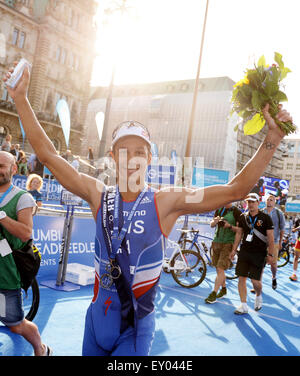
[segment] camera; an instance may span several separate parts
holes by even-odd
[[[222,218],[221,218],[218,223],[219,228],[220,227],[224,227],[225,224],[225,220]]]

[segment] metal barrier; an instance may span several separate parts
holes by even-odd
[[[62,239],[60,249],[60,254],[57,273],[56,280],[50,280],[41,282],[41,284],[54,289],[59,290],[67,291],[71,291],[78,288],[78,287],[71,283],[65,282],[65,280],[67,269],[69,250],[71,239],[72,230],[73,226],[74,216],[84,218],[92,218],[92,213],[89,207],[85,207],[72,205],[44,204],[38,208],[37,215],[61,216],[65,218]]]
[[[44,204],[40,207],[39,207],[36,214],[41,215],[51,215],[65,216],[67,212],[67,210],[64,205],[48,204]],[[74,215],[80,217],[91,217],[93,216],[91,211],[89,207],[74,206]]]

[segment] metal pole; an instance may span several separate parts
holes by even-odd
[[[197,71],[197,76],[196,76],[194,92],[193,96],[193,100],[190,118],[188,133],[186,148],[185,153],[185,157],[190,157],[191,145],[192,136],[194,125],[194,121],[196,108],[198,91],[201,64],[202,60],[202,56],[204,43],[206,24],[208,11],[209,1],[209,0],[206,1],[206,5],[205,16],[203,26],[201,43],[200,48],[200,52]]]
[[[114,62],[113,66],[111,79],[106,102],[105,115],[103,126],[102,136],[101,138],[99,152],[99,158],[100,158],[104,156],[106,151],[105,148],[106,139],[108,127],[109,119],[111,108],[112,98],[116,68],[116,64]],[[121,21],[123,21],[123,18],[126,11],[126,4],[127,0],[122,0],[122,4],[117,10],[121,10]]]
[[[106,101],[105,113],[103,127],[102,135],[100,143],[99,154],[99,158],[103,157],[104,156],[106,151],[105,148],[106,139],[108,128],[110,112],[111,108],[112,98],[114,84],[115,70],[116,72],[115,64],[113,67],[111,79],[108,91],[108,95]]]
[[[60,253],[58,269],[57,274],[56,284],[57,286],[61,286],[62,282],[62,277],[63,261],[65,256],[66,248],[66,244],[68,231],[69,223],[69,207],[68,205],[65,219],[64,224],[62,239]]]
[[[67,270],[67,266],[69,254],[69,250],[71,239],[73,225],[74,217],[74,207],[72,204],[71,214],[70,218],[68,231],[67,235],[66,244],[65,256],[63,262],[63,266],[61,283],[64,284]]]

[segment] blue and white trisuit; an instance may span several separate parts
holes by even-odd
[[[95,258],[95,276],[94,297],[87,311],[83,347],[83,355],[92,356],[100,355],[107,356],[137,355],[141,356],[149,354],[155,331],[154,304],[156,289],[160,276],[164,254],[164,243],[165,239],[161,231],[155,197],[155,191],[148,187],[134,213],[121,247],[116,254],[116,260],[122,270],[121,276],[118,280],[123,287],[127,285],[127,292],[119,288],[119,294],[114,282],[111,287],[103,288],[100,284],[100,278],[106,273],[109,262],[109,254],[105,240],[105,232],[103,224],[103,207],[105,193],[102,194],[101,206],[98,211],[96,221]],[[107,209],[108,228],[112,229],[113,223],[113,200],[109,200],[110,196],[108,194]],[[124,222],[131,212],[136,201],[131,202],[122,201]],[[121,305],[120,295],[123,302]]]

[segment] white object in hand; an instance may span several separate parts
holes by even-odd
[[[22,76],[24,70],[26,66],[30,69],[31,67],[31,65],[26,59],[22,58],[17,65],[11,75],[11,77],[7,80],[5,84],[9,87],[13,89],[17,84]]]

